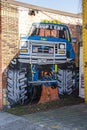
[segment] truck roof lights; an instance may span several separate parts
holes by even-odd
[[[42,20],[41,23],[48,23],[57,24],[61,24],[61,22],[57,20]]]

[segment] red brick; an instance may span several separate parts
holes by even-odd
[[[2,93],[2,89],[5,88],[6,88],[6,71],[10,62],[15,55],[16,55],[18,51],[17,47],[18,48],[19,37],[18,36],[18,12],[17,7],[13,6],[10,5],[6,6],[5,2],[1,2],[0,7],[1,7],[0,9],[3,13],[4,11],[4,15],[2,12],[2,16],[0,13],[0,32],[3,32],[1,33],[0,34],[2,34],[2,36],[0,36],[0,108],[2,108],[2,97],[3,97]]]

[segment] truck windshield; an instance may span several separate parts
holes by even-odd
[[[55,24],[57,25],[53,24],[44,24],[41,23],[37,24],[33,24],[30,30],[30,34],[29,32],[30,36],[35,36],[48,37],[61,38],[66,39],[70,39],[70,36],[69,31],[67,27],[62,25],[59,25]]]

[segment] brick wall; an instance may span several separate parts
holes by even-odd
[[[1,44],[0,48],[1,46],[0,50],[1,54],[0,52],[0,88],[1,86],[0,91],[0,99],[1,101],[2,100],[3,103],[3,105],[5,105],[7,101],[6,100],[5,98],[4,100],[4,94],[6,98],[6,78],[8,77],[6,77],[8,66],[10,62],[15,56],[18,52],[19,35],[18,30],[18,10],[15,6],[2,2],[1,5],[1,13],[0,17],[1,21],[1,26],[0,28],[2,33],[0,33],[1,35],[1,39],[2,41],[0,43]],[[3,95],[3,99],[3,100],[1,98],[1,95]],[[0,108],[2,107],[1,102],[0,103]],[[2,62],[1,59],[1,55],[2,57]],[[3,94],[1,93],[3,92]]]
[[[72,44],[75,52],[75,63],[78,68],[79,64],[79,50],[80,44],[82,40],[82,31],[81,27],[82,29],[81,25],[77,25],[69,24],[68,27],[69,25],[70,32],[72,37],[76,37],[77,39],[77,43],[76,44]]]

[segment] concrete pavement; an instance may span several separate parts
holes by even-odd
[[[37,122],[43,125],[56,130],[87,130],[87,105],[85,104],[78,104],[80,105],[69,106],[63,107],[58,109],[52,110],[45,112],[39,112],[34,114],[24,115],[25,118],[34,122],[34,123]]]
[[[5,112],[0,112],[0,130],[52,130],[50,128],[46,127],[45,126],[40,124],[41,123],[35,123],[26,119],[25,118],[16,116]]]
[[[80,105],[68,106],[57,109],[44,112],[40,112],[34,113],[32,114],[24,115],[20,117],[3,112],[0,112],[0,130],[87,130],[87,105],[85,104],[78,104]]]

